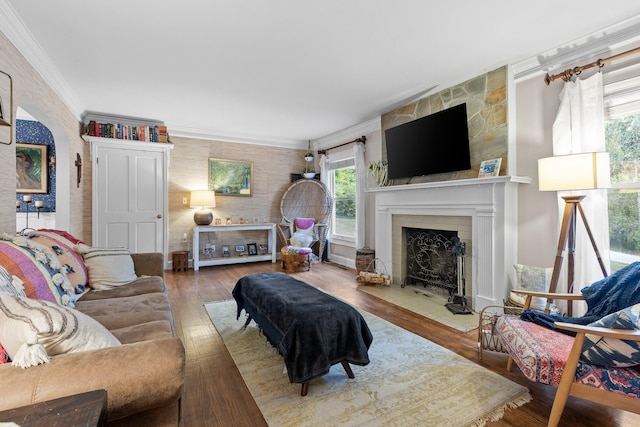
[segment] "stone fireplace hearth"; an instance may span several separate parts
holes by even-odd
[[[519,184],[531,182],[529,177],[501,177],[447,181],[373,188],[368,190],[375,198],[375,243],[376,255],[390,270],[394,285],[401,285],[403,272],[401,249],[403,223],[436,223],[461,221],[471,225],[445,228],[464,233],[466,229],[467,236],[459,235],[467,247],[465,260],[466,280],[466,293],[474,310],[478,311],[488,305],[501,305],[508,292],[509,277],[513,278],[513,265],[516,259],[517,243],[517,188]],[[442,228],[437,225],[425,227],[421,228]]]

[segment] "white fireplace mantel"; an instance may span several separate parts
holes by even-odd
[[[517,189],[519,184],[527,184],[532,181],[530,177],[503,176],[497,177],[422,183],[373,188],[366,190],[375,197],[375,244],[376,256],[392,271],[392,227],[394,215],[445,216],[471,216],[472,232],[471,264],[472,268],[472,305],[475,310],[480,310],[489,305],[501,305],[508,292],[509,278],[513,279],[513,265],[516,260],[517,246]]]

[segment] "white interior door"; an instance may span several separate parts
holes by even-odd
[[[166,153],[162,151],[141,149],[118,146],[110,143],[96,145],[94,154],[93,171],[94,180],[93,246],[104,247],[126,247],[133,253],[152,252],[165,252],[166,221]]]

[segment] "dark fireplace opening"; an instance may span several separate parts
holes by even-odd
[[[458,258],[455,248],[459,241],[457,231],[427,229],[403,227],[403,233],[405,237],[406,275],[402,285],[422,285],[426,287],[438,288],[447,292],[450,297],[458,290]]]

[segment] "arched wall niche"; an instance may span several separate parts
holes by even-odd
[[[70,179],[71,174],[70,167],[70,152],[69,148],[70,144],[64,131],[35,105],[27,99],[21,99],[16,116],[16,120],[35,120],[41,124],[49,130],[53,138],[55,149],[56,164],[55,199],[55,228],[63,230],[68,230],[70,225]]]

